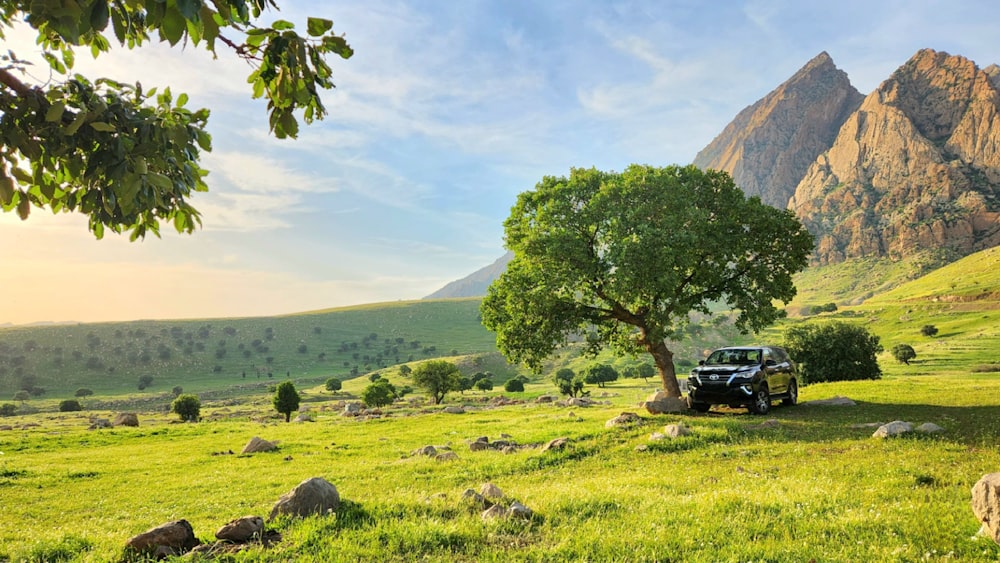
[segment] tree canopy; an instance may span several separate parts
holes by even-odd
[[[45,85],[26,82],[26,62],[10,51],[0,57],[0,208],[27,218],[33,206],[57,212],[78,211],[88,216],[90,230],[100,239],[107,228],[117,233],[129,230],[132,241],[150,232],[159,235],[159,220],[172,223],[178,232],[192,232],[200,223],[200,214],[187,200],[195,192],[208,190],[199,161],[200,152],[211,150],[211,139],[206,130],[208,109],[187,109],[188,96],[111,78],[89,78],[72,72],[78,48],[97,56],[110,50],[112,43],[131,50],[152,41],[203,48],[217,56],[220,45],[251,64],[248,80],[254,98],[267,98],[270,129],[277,138],[297,137],[300,118],[308,124],[327,115],[318,91],[334,87],[327,54],[348,58],[354,53],[344,38],[333,33],[330,19],[307,18],[304,36],[297,34],[294,23],[279,19],[266,26],[257,22],[266,10],[279,8],[274,0],[104,0],[46,1],[0,0],[0,40],[15,26],[27,25],[34,29],[43,56],[54,75]]]
[[[664,342],[686,326],[691,312],[709,313],[709,303],[721,302],[738,312],[734,323],[742,332],[760,330],[782,314],[773,300],[789,301],[796,293],[791,276],[805,267],[814,240],[790,211],[771,208],[755,197],[747,199],[726,173],[687,166],[653,167],[634,164],[621,173],[574,168],[568,177],[546,177],[532,190],[521,193],[505,224],[505,246],[515,254],[505,273],[491,285],[481,307],[484,326],[497,333],[497,345],[509,360],[522,362],[538,372],[544,359],[571,338],[586,334],[589,352],[608,346],[621,353],[650,353],[658,367],[664,389],[672,396],[681,396],[670,351]]]
[[[411,373],[414,384],[424,389],[431,398],[434,404],[440,404],[448,392],[461,390],[461,373],[456,365],[445,360],[432,360],[419,364]]]

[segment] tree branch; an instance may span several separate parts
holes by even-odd
[[[0,83],[6,86],[22,97],[26,97],[31,94],[33,88],[28,86],[21,81],[10,72],[9,69],[0,69]]]

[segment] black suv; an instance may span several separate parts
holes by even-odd
[[[689,377],[689,388],[688,395],[691,408],[701,412],[707,412],[713,404],[723,404],[735,407],[746,406],[753,414],[767,414],[770,410],[772,398],[781,398],[784,405],[796,405],[798,398],[798,374],[795,366],[784,349],[773,346],[748,346],[744,347],[728,347],[715,350],[692,371]]]

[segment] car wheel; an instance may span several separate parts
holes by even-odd
[[[785,406],[793,406],[797,404],[798,400],[798,394],[797,383],[793,378],[789,383],[788,387],[787,396],[782,402]]]
[[[749,407],[751,413],[759,415],[765,415],[770,411],[771,403],[770,395],[767,385],[762,383],[754,394],[752,402]]]
[[[704,413],[709,411],[712,405],[708,403],[694,402],[690,403],[690,408],[698,412]]]

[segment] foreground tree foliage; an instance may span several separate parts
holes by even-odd
[[[574,336],[588,333],[588,351],[595,353],[606,345],[621,353],[649,353],[655,361],[664,388],[670,396],[681,396],[670,351],[664,342],[688,325],[690,312],[709,313],[708,303],[723,302],[739,312],[735,324],[743,332],[760,330],[781,316],[773,300],[789,301],[795,294],[791,276],[805,267],[814,240],[792,213],[767,206],[757,198],[747,199],[726,173],[674,166],[662,168],[633,165],[621,173],[573,169],[568,177],[545,177],[533,190],[521,193],[505,225],[505,244],[515,255],[504,274],[491,285],[481,307],[484,326],[497,333],[497,346],[510,361],[522,362],[538,372],[544,359]]]
[[[0,208],[26,219],[32,206],[59,211],[78,211],[88,216],[90,230],[100,239],[106,228],[118,233],[130,230],[132,241],[150,232],[159,234],[159,220],[172,222],[178,232],[190,232],[200,224],[200,215],[186,200],[194,192],[207,190],[199,160],[200,152],[211,150],[211,140],[206,128],[208,109],[187,109],[188,96],[106,78],[88,78],[72,72],[78,48],[96,56],[110,50],[112,43],[132,50],[153,41],[203,48],[216,55],[219,44],[250,63],[249,81],[254,98],[266,98],[271,132],[278,138],[297,137],[299,115],[308,124],[327,115],[318,91],[333,88],[327,54],[348,58],[353,52],[343,37],[333,34],[331,20],[309,17],[305,37],[298,34],[293,23],[279,19],[267,26],[256,23],[266,9],[278,9],[274,0],[98,0],[42,1],[4,0],[0,2],[0,39],[15,25],[30,25],[37,34],[37,43],[54,76],[42,86],[25,82],[26,62],[10,51],[0,58]]]
[[[882,373],[876,357],[883,350],[878,337],[863,327],[840,322],[833,322],[824,324],[808,324],[789,327],[785,333],[785,345],[790,355],[798,365],[803,384],[825,382],[870,379],[879,379]]]
[[[431,360],[420,364],[412,371],[411,376],[415,385],[424,389],[435,404],[440,404],[448,392],[461,390],[461,373],[456,365],[445,360]]]

